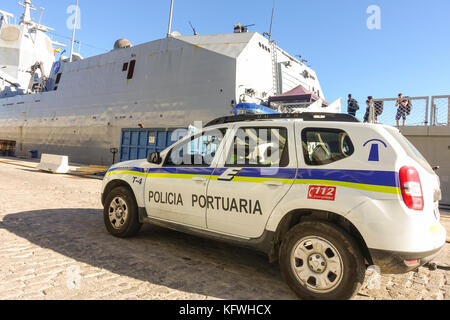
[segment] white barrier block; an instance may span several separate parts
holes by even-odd
[[[68,156],[51,155],[47,154],[42,154],[40,163],[37,167],[38,169],[42,171],[60,174],[64,174],[69,172],[69,163]]]

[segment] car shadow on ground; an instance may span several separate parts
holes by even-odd
[[[22,212],[6,215],[0,223],[0,227],[40,247],[52,250],[74,260],[123,276],[130,277],[172,289],[222,299],[297,299],[283,281],[280,274],[278,264],[269,264],[267,257],[254,251],[188,235],[151,225],[145,225],[137,237],[132,239],[120,239],[110,236],[104,227],[102,211],[94,209],[58,209]]]

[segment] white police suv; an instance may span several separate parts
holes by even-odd
[[[424,265],[436,256],[446,242],[446,231],[441,225],[438,204],[441,198],[439,178],[424,158],[396,128],[380,125],[362,124],[353,117],[339,114],[306,113],[290,115],[247,115],[217,119],[201,130],[181,140],[163,152],[150,155],[148,159],[117,164],[109,170],[104,180],[102,199],[104,206],[104,221],[109,232],[116,237],[130,237],[137,234],[143,223],[154,223],[176,230],[250,247],[267,253],[271,261],[279,261],[284,279],[299,297],[307,299],[349,299],[357,292],[364,280],[366,268],[371,265],[378,266],[382,273],[405,273]]]

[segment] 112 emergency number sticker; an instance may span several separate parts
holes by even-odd
[[[320,200],[335,201],[336,195],[336,187],[324,186],[310,186],[309,188],[308,195],[308,199],[316,200]]]

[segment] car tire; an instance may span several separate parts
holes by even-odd
[[[283,240],[280,250],[280,267],[282,275],[286,282],[299,298],[309,300],[343,300],[352,298],[359,290],[364,281],[365,275],[365,268],[364,259],[355,240],[342,229],[326,221],[309,221],[298,224],[289,231]]]
[[[138,209],[137,204],[133,194],[126,187],[118,187],[111,191],[106,198],[104,209],[104,223],[109,233],[120,238],[129,238],[137,235],[143,225],[139,222]]]

